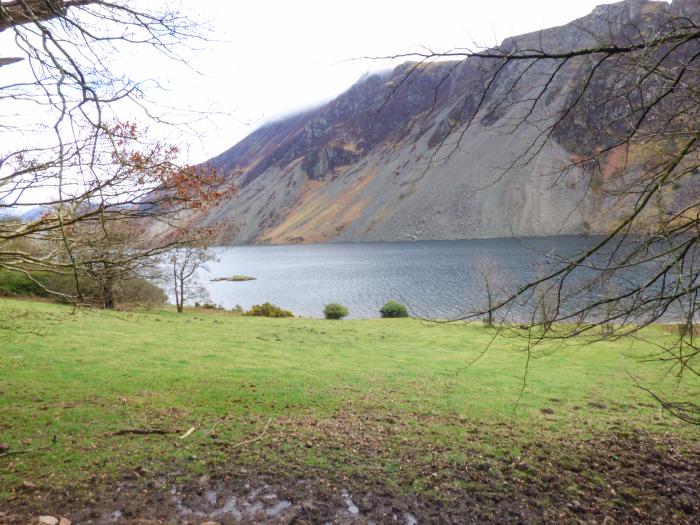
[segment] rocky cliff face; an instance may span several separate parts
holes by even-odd
[[[537,126],[516,126],[528,110],[543,125],[576,95],[591,66],[583,59],[570,60],[557,74],[545,97],[531,109],[524,102],[540,91],[551,64],[510,63],[499,72],[486,100],[481,100],[484,89],[500,62],[474,58],[459,62],[406,63],[389,72],[365,77],[336,99],[318,108],[263,127],[209,162],[230,175],[239,188],[236,196],[196,220],[207,225],[224,221],[230,225],[226,241],[232,243],[272,243],[436,239],[591,233],[604,232],[616,217],[604,192],[597,192],[589,177],[573,168],[562,181],[558,169],[599,145],[601,115],[592,110],[571,112],[545,142]],[[541,48],[551,53],[594,45],[599,34],[623,43],[636,37],[633,32],[658,26],[659,21],[682,15],[700,20],[697,0],[675,0],[673,4],[642,0],[630,0],[597,8],[589,15],[568,25],[507,39],[501,49]],[[613,70],[597,76],[590,94],[602,93],[620,79]]]

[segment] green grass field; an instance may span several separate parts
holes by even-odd
[[[526,358],[521,338],[498,337],[483,356],[467,367],[487,347],[495,332],[478,325],[451,324],[431,325],[409,319],[338,321],[236,317],[222,312],[192,311],[181,315],[171,311],[135,312],[73,311],[70,307],[8,300],[0,303],[0,431],[0,441],[12,451],[41,448],[33,452],[0,457],[0,508],[29,509],[49,500],[66,504],[65,493],[78,503],[136,471],[146,477],[164,473],[183,484],[204,475],[246,466],[273,479],[313,475],[349,485],[381,486],[398,495],[414,494],[432,501],[449,501],[455,494],[511,491],[510,485],[538,479],[546,462],[565,472],[561,486],[585,501],[588,492],[611,481],[596,471],[582,477],[580,466],[595,456],[596,447],[642,438],[659,451],[672,442],[675,454],[697,454],[698,431],[668,415],[633,382],[679,399],[693,399],[700,387],[697,381],[679,383],[664,365],[639,360],[653,352],[652,344],[633,339],[591,344],[581,337],[565,347],[541,347],[532,357],[523,388]],[[653,512],[656,499],[646,493],[621,502],[622,508]],[[532,505],[545,509],[559,501],[544,489]],[[652,343],[671,336],[659,327],[644,333]],[[127,429],[174,431],[167,434],[114,434]],[[472,470],[483,477],[454,475]],[[179,436],[192,427],[196,430],[182,440]]]

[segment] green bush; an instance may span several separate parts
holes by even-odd
[[[163,289],[144,278],[134,276],[122,280],[115,285],[113,292],[115,302],[121,307],[141,306],[146,308],[161,305],[167,302],[167,296]],[[70,273],[62,274],[45,273],[40,279],[45,286],[50,290],[70,296],[75,296],[77,292],[74,276]],[[101,301],[101,292],[99,283],[86,276],[80,276],[79,281],[82,294],[85,301],[99,305]],[[66,297],[54,296],[58,302],[69,302]]]
[[[123,281],[120,285],[115,295],[117,302],[123,305],[135,305],[144,307],[149,309],[155,306],[164,305],[167,301],[167,295],[163,289],[147,280],[147,279],[135,277]]]
[[[382,318],[393,318],[408,317],[408,312],[406,306],[393,300],[386,303],[380,310],[380,314]]]
[[[265,303],[258,305],[253,305],[249,311],[245,312],[245,316],[257,316],[278,318],[289,317],[295,317],[289,310],[284,310],[277,306],[268,302]]]
[[[326,319],[337,320],[341,319],[347,316],[349,312],[347,308],[341,304],[335,303],[329,303],[324,308],[324,314]]]
[[[200,307],[204,309],[215,310],[222,310],[226,309],[222,306],[215,303],[207,302],[202,304],[198,303],[195,303],[195,307]]]
[[[236,304],[231,310],[231,312],[235,315],[241,316],[239,315],[244,315],[244,310],[240,304]]]
[[[25,274],[20,272],[0,269],[0,296],[45,296],[47,295],[44,289]]]
[[[65,296],[74,297],[77,293],[74,276],[68,273],[33,272],[32,276],[38,283],[31,279],[25,273],[4,270],[0,270],[0,296],[46,297],[59,302],[67,302],[71,300]],[[167,300],[167,296],[163,290],[146,279],[138,277],[134,277],[122,280],[114,291],[115,300],[122,306],[143,306],[147,308],[164,304]],[[80,276],[80,287],[84,298],[87,302],[99,296],[99,284],[86,277]],[[47,289],[58,294],[65,294],[63,295],[50,294]]]

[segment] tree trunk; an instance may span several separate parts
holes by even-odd
[[[185,281],[181,271],[180,271],[178,283],[179,283],[179,292],[180,294],[178,310],[179,313],[182,313],[184,309],[184,291]]]
[[[114,309],[115,305],[114,295],[114,291],[115,281],[114,276],[109,268],[105,268],[105,278],[102,285],[102,289],[103,307],[106,309]]]
[[[177,267],[177,263],[175,258],[173,258],[173,276],[174,292],[176,304],[177,312],[179,313],[183,313],[183,305],[182,294],[181,290],[182,284],[179,278]]]
[[[494,298],[488,280],[486,281],[487,291],[487,295],[488,309],[486,322],[486,326],[490,328],[494,326],[494,317],[493,313],[494,307]]]
[[[104,309],[114,309],[115,305],[114,299],[113,288],[112,284],[108,283],[105,287],[103,294]]]

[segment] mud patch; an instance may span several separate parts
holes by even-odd
[[[506,434],[486,434],[483,429],[469,433],[466,443],[440,445],[430,437],[397,448],[393,433],[409,423],[389,416],[381,418],[349,414],[317,421],[297,419],[279,420],[268,444],[275,456],[260,455],[255,466],[240,464],[241,457],[231,456],[227,464],[210,465],[209,474],[187,477],[185,469],[125,478],[93,488],[87,493],[70,487],[45,487],[32,492],[18,492],[5,508],[0,522],[25,525],[40,514],[67,515],[74,524],[156,524],[178,523],[199,525],[210,520],[222,524],[279,524],[328,523],[332,524],[503,523],[696,523],[700,507],[697,496],[700,485],[700,443],[679,436],[611,433],[588,439],[556,439],[518,443],[519,454],[490,453],[472,447],[475,440],[512,447]],[[280,451],[293,442],[275,441],[283,436],[292,437],[303,450],[311,450],[313,457],[329,459],[328,465],[309,465],[296,449],[287,457]]]

